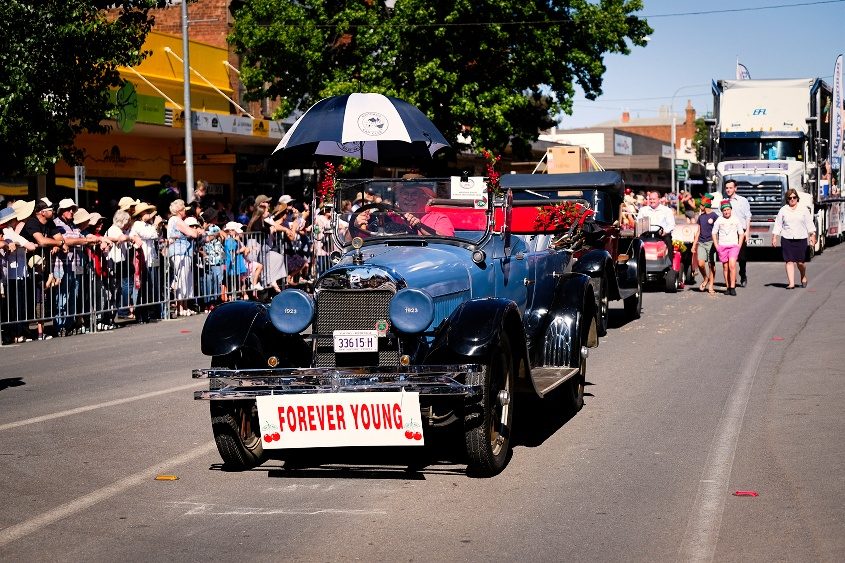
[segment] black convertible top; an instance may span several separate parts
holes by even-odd
[[[502,189],[512,189],[516,192],[526,190],[534,190],[538,191],[556,189],[566,190],[579,189],[593,189],[616,192],[620,198],[624,195],[624,184],[620,173],[615,171],[598,171],[592,172],[551,174],[503,174],[500,181]]]

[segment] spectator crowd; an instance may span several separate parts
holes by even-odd
[[[235,299],[267,300],[287,286],[309,288],[313,277],[329,266],[331,207],[320,208],[314,218],[309,205],[284,194],[275,201],[265,195],[245,198],[235,211],[208,198],[206,181],[198,180],[192,201],[186,203],[172,179],[164,175],[158,199],[153,203],[122,196],[109,217],[81,208],[70,197],[54,202],[49,199],[4,201],[0,209],[0,336],[5,344],[113,329],[128,322],[144,323],[196,314]]]

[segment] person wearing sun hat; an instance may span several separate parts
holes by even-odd
[[[16,212],[16,218],[21,224],[27,220],[34,212],[35,206],[35,201],[16,200],[12,205],[12,209]]]
[[[158,305],[148,305],[161,301],[161,289],[160,254],[158,250],[158,226],[161,221],[161,217],[157,215],[157,208],[153,205],[143,202],[139,202],[133,206],[133,216],[135,220],[130,229],[129,236],[141,242],[135,250],[136,256],[133,283],[133,301],[136,305],[135,310],[135,317],[139,323],[146,323],[161,317]]]
[[[699,287],[699,291],[707,290],[709,294],[714,294],[715,264],[715,251],[712,238],[713,226],[719,215],[712,210],[712,194],[704,194],[701,199],[702,210],[696,221],[698,227],[696,231],[692,247],[692,252],[697,258],[698,268],[702,276],[702,282]]]
[[[36,244],[27,240],[18,233],[16,227],[21,223],[18,218],[21,214],[12,207],[6,207],[0,211],[0,231],[5,248],[3,253],[0,257],[0,265],[6,274],[6,319],[9,323],[3,330],[3,337],[8,339],[7,343],[17,343],[25,341],[28,328],[26,321],[27,317],[27,305],[33,301],[26,290],[29,273],[27,261],[27,251],[32,252],[39,248]]]
[[[88,242],[82,235],[81,231],[74,223],[74,215],[78,208],[73,199],[64,197],[58,204],[58,215],[53,221],[64,236],[64,244],[61,251],[56,256],[54,262],[54,276],[61,281],[56,296],[56,316],[54,325],[59,336],[65,336],[75,329],[77,322],[77,317],[81,279],[86,270],[83,261],[84,253],[80,247]]]
[[[188,217],[185,202],[181,199],[176,199],[168,206],[171,214],[167,224],[167,236],[169,243],[167,252],[171,262],[173,275],[172,287],[174,294],[173,298],[176,303],[176,316],[190,316],[196,312],[187,305],[194,299],[194,265],[193,260],[194,246],[206,233],[197,225],[192,227],[190,219],[196,221],[196,217]]]
[[[720,204],[720,210],[723,215],[714,221],[712,235],[715,248],[723,267],[727,295],[736,296],[737,259],[745,235],[744,226],[737,216],[732,215],[732,207],[730,199],[723,199]]]
[[[248,271],[244,255],[248,252],[248,248],[241,243],[240,236],[243,232],[243,228],[241,224],[235,221],[230,221],[223,227],[226,237],[224,241],[225,263],[225,286],[236,294],[240,291],[244,299],[247,299],[246,290],[246,275]]]

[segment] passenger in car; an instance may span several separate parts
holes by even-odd
[[[443,213],[435,211],[426,211],[427,203],[435,197],[435,192],[430,188],[421,184],[401,185],[396,188],[396,195],[395,208],[400,212],[390,211],[386,213],[387,224],[383,227],[386,233],[403,233],[425,235],[454,236],[455,230],[452,221]],[[375,232],[375,213],[383,213],[372,209],[368,209],[357,214],[353,213],[354,226],[359,233]]]
[[[397,192],[396,206],[404,212],[402,216],[418,234],[434,234],[442,236],[454,236],[455,230],[453,225],[448,216],[442,213],[433,211],[426,211],[427,202],[435,198],[435,191],[423,185],[402,186]]]

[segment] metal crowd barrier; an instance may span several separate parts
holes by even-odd
[[[96,244],[73,247],[66,253],[40,248],[33,253],[20,249],[0,255],[0,336],[4,344],[30,338],[109,330],[128,321],[148,322],[197,312],[223,302],[239,299],[265,299],[274,281],[282,289],[285,281],[268,279],[268,259],[280,260],[279,256],[271,257],[265,234],[250,232],[239,235],[239,243],[210,257],[207,244],[193,244],[186,253],[170,256],[167,239],[148,241],[147,252],[129,242],[116,244],[109,251]]]

